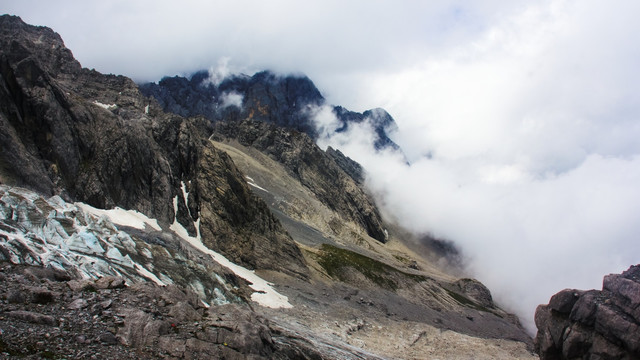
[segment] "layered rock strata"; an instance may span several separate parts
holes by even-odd
[[[584,291],[572,289],[566,289],[552,296],[548,304],[539,306],[536,311],[535,320],[538,331],[536,338],[536,346],[541,359],[640,359],[640,265],[634,265],[621,274],[611,274],[604,277],[602,290],[594,290]]]

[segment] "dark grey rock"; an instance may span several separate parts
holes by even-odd
[[[193,322],[196,321],[201,320],[202,316],[189,304],[185,302],[181,301],[176,304],[171,306],[169,310],[168,315],[172,317],[179,322],[185,322],[189,321]]]
[[[68,309],[74,310],[78,310],[83,309],[89,306],[89,304],[86,299],[80,298],[75,300],[68,305],[67,306]]]
[[[48,289],[42,288],[32,288],[31,290],[30,288],[31,296],[31,302],[37,304],[46,304],[54,301],[54,294],[50,291]]]
[[[19,310],[11,311],[4,313],[9,317],[14,318],[14,319],[31,323],[36,324],[52,326],[57,326],[57,322],[55,318],[51,316],[29,311]]]
[[[455,285],[457,285],[464,295],[474,300],[481,305],[488,308],[492,308],[495,307],[489,289],[480,282],[474,279],[463,278],[455,282]]]
[[[94,285],[96,289],[114,289],[123,288],[126,286],[125,281],[123,278],[119,277],[109,276],[105,276],[95,281]]]
[[[536,348],[542,360],[549,359],[635,359],[640,358],[640,324],[636,316],[640,303],[640,266],[636,265],[621,274],[613,274],[605,276],[602,290],[581,291],[569,289],[562,291],[551,298],[548,305],[540,305],[536,311],[535,320],[538,331],[536,338]]]
[[[15,303],[15,304],[28,302],[27,301],[27,297],[22,289],[17,289],[10,291],[7,296],[7,301],[10,303]]]
[[[574,305],[579,298],[582,292],[576,290],[570,289],[566,289],[552,296],[549,302],[549,307],[554,310],[561,313],[570,313]]]
[[[109,345],[113,345],[118,344],[118,340],[113,334],[109,332],[105,332],[99,336],[99,341],[101,341],[101,342]]]

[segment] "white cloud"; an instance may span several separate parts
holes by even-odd
[[[232,91],[228,92],[224,92],[220,97],[221,108],[225,108],[230,106],[234,106],[240,109],[242,109],[243,99],[243,95],[235,91]]]
[[[231,58],[227,57],[221,57],[218,61],[216,66],[211,66],[208,71],[210,75],[206,82],[211,84],[217,86],[224,80],[231,75],[241,72],[230,67]]]
[[[424,232],[455,241],[468,259],[468,269],[491,288],[497,300],[517,312],[531,331],[536,304],[547,302],[552,294],[564,288],[600,288],[603,275],[623,270],[640,261],[639,229],[640,187],[640,108],[635,96],[640,90],[639,72],[634,65],[640,62],[640,46],[627,37],[634,25],[632,9],[591,2],[565,2],[535,4],[517,15],[499,20],[476,38],[419,61],[409,67],[382,74],[372,74],[363,94],[389,110],[400,124],[395,139],[407,153],[413,165],[409,166],[391,153],[376,154],[370,147],[372,132],[364,128],[326,138],[320,143],[337,147],[363,165],[369,173],[368,181],[386,212],[415,232]]]

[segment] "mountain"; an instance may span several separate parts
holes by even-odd
[[[157,83],[148,83],[140,85],[141,92],[156,99],[165,111],[171,112],[184,116],[196,116],[201,115],[213,121],[230,121],[248,119],[274,124],[278,126],[299,131],[305,133],[315,140],[321,135],[314,120],[314,109],[323,106],[329,106],[320,92],[308,77],[301,75],[280,76],[269,71],[258,72],[252,76],[242,75],[233,75],[224,79],[218,84],[211,81],[213,75],[207,71],[198,71],[189,78],[177,76],[164,78]],[[335,132],[345,132],[353,125],[369,121],[376,135],[374,145],[377,150],[388,148],[399,150],[398,146],[388,137],[397,127],[395,121],[385,110],[378,108],[359,113],[348,110],[340,106],[330,106],[332,112],[338,122],[335,126]]]
[[[213,147],[206,138],[211,124],[203,119],[186,119],[167,113],[162,113],[139,92],[135,83],[122,76],[105,75],[82,68],[65,47],[59,36],[49,29],[26,26],[17,18],[3,17],[1,40],[3,85],[0,89],[2,111],[0,135],[2,141],[0,179],[6,184],[29,187],[46,195],[60,194],[65,200],[80,201],[99,208],[119,207],[138,211],[167,224],[177,221],[195,235],[194,223],[198,221],[203,242],[243,265],[284,270],[304,276],[306,272],[300,251],[261,201],[252,194],[242,175],[227,156]],[[279,262],[270,260],[273,249],[279,249]]]
[[[211,87],[228,106],[214,108],[218,118],[165,112],[157,99],[145,96],[130,79],[83,68],[52,29],[27,25],[16,16],[0,16],[0,276],[0,352],[10,357],[89,358],[192,358],[361,359],[438,357],[453,358],[531,358],[532,341],[514,317],[495,304],[488,289],[476,280],[452,275],[436,265],[439,255],[415,242],[395,225],[386,223],[362,181],[363,168],[334,149],[321,150],[314,142],[314,135],[300,129],[302,116],[293,114],[297,101],[321,101],[308,78],[285,79],[266,72],[252,77],[238,76]],[[390,127],[392,119],[378,110],[361,114],[361,120]],[[199,92],[185,88],[182,96],[172,95],[176,104]],[[354,124],[359,116],[345,111]]]

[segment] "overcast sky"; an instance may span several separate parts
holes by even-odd
[[[207,68],[251,74],[261,69],[307,74],[331,103],[359,111],[381,106],[388,110],[400,126],[394,136],[413,165],[409,166],[392,154],[374,154],[368,146],[367,129],[323,139],[321,144],[338,146],[365,166],[371,174],[368,181],[386,212],[414,231],[427,232],[456,242],[468,257],[470,270],[493,291],[495,297],[523,317],[530,327],[535,306],[565,287],[600,288],[602,276],[640,262],[640,42],[636,39],[640,29],[638,1],[449,1],[100,1],[0,1],[0,10],[21,16],[28,23],[53,27],[83,65],[107,73],[125,74],[137,81],[157,81],[164,75],[185,74]]]

